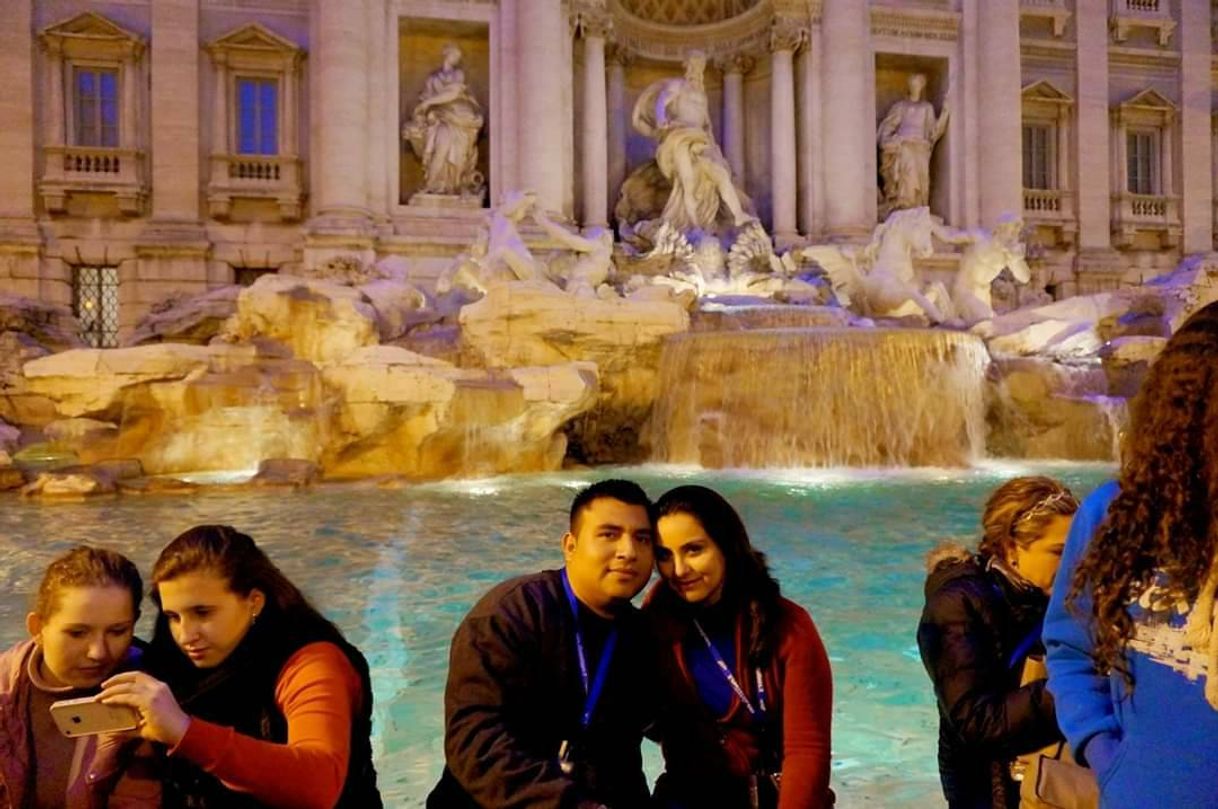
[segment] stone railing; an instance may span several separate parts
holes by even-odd
[[[1062,192],[1057,190],[1031,189],[1025,188],[1023,193],[1024,201],[1023,205],[1025,212],[1032,214],[1044,214],[1059,215],[1062,210]]]
[[[1023,193],[1024,220],[1030,225],[1052,232],[1058,246],[1067,247],[1073,244],[1077,229],[1077,221],[1074,209],[1072,192],[1067,190],[1051,189],[1034,189],[1024,188]]]
[[[300,219],[303,193],[301,162],[299,158],[268,155],[213,154],[211,158],[211,172],[208,187],[208,201],[210,216],[224,220],[230,215],[233,202],[238,199],[271,201],[277,206],[280,218],[287,221]]]
[[[68,196],[74,193],[108,194],[114,196],[122,213],[126,215],[139,214],[146,191],[143,176],[143,153],[134,149],[104,147],[48,146],[44,148],[45,166],[39,185],[39,193],[47,210],[53,213],[65,212]]]
[[[1138,232],[1157,234],[1162,247],[1169,248],[1177,246],[1182,231],[1179,210],[1179,197],[1174,196],[1121,193],[1113,196],[1112,203],[1114,244],[1118,247],[1131,247]]]
[[[1126,41],[1131,30],[1140,27],[1150,28],[1156,32],[1159,46],[1166,47],[1177,24],[1170,14],[1169,3],[1165,0],[1111,0],[1111,11],[1110,26],[1113,32],[1113,37],[1118,43]]]

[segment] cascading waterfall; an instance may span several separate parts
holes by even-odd
[[[983,383],[988,354],[981,339],[965,333],[924,329],[812,329],[802,328],[687,333],[667,339],[661,356],[661,389],[649,428],[653,461],[698,464],[708,468],[739,467],[803,467],[964,466],[983,454],[985,438]]]

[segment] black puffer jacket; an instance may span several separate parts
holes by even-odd
[[[1036,750],[1061,738],[1055,719],[1053,700],[1043,680],[1019,687],[1023,659],[1012,662],[1011,657],[1043,620],[1048,598],[1038,589],[1012,579],[1002,569],[958,546],[951,546],[927,560],[929,573],[925,587],[926,602],[918,629],[918,643],[923,662],[933,682],[940,716],[939,763],[942,784],[950,809],[1014,809],[1019,803],[1018,786],[1009,776],[1008,764],[1015,756]]]

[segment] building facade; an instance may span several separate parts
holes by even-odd
[[[956,227],[992,226],[1004,213],[1023,216],[1041,284],[1057,297],[1140,281],[1173,266],[1182,254],[1215,249],[1215,11],[1210,0],[211,0],[0,0],[0,291],[72,305],[89,342],[115,346],[149,310],[177,297],[352,255],[364,262],[400,255],[424,284],[474,238],[486,206],[511,189],[534,189],[544,207],[578,226],[611,225],[617,192],[629,171],[652,156],[653,143],[630,126],[636,98],[656,79],[680,75],[682,58],[695,47],[710,57],[707,86],[717,140],[777,244],[864,239],[877,222],[877,125],[916,72],[926,76],[926,99],[950,114],[931,161],[931,210]],[[476,165],[487,191],[471,202],[423,194],[424,169],[403,138],[403,126],[450,42],[459,46],[467,89],[483,112]]]

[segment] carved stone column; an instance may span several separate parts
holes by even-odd
[[[342,219],[357,228],[367,223],[367,177],[364,167],[367,145],[366,16],[361,5],[357,11],[348,0],[313,0],[311,73],[310,80],[312,123],[316,136],[311,149],[313,157],[313,209],[316,216],[331,220],[323,227],[339,226]]]
[[[805,43],[808,31],[797,21],[779,18],[773,23],[770,34],[770,43],[772,70],[771,83],[771,174],[773,233],[776,245],[781,246],[789,245],[798,239],[797,222],[797,166],[795,110],[794,53]]]
[[[46,124],[47,146],[61,146],[66,144],[64,125],[66,114],[64,98],[64,62],[60,40],[47,40],[48,69],[47,74],[47,107]]]
[[[1213,185],[1212,174],[1211,105],[1191,103],[1190,99],[1205,99],[1209,97],[1211,38],[1211,6],[1203,3],[1182,3],[1180,7],[1181,21],[1178,34],[1181,44],[1181,98],[1185,100],[1180,111],[1181,145],[1181,214],[1183,229],[1183,252],[1211,251],[1213,236]]]
[[[619,45],[611,45],[607,53],[608,68],[607,73],[607,135],[608,139],[607,152],[607,185],[612,209],[626,176],[627,162],[626,154],[628,131],[625,80],[625,70],[633,58],[633,54],[627,49]]]
[[[570,76],[570,65],[565,63],[564,56],[567,50],[563,38],[571,36],[561,0],[528,0],[518,3],[517,36],[522,45],[519,52],[520,82],[518,86],[519,124],[518,146],[521,186],[536,192],[540,206],[544,209],[562,213],[567,189],[565,184],[563,84]]]
[[[1077,164],[1078,176],[1077,183],[1079,226],[1078,270],[1085,273],[1093,268],[1103,270],[1112,265],[1110,195],[1116,187],[1112,184],[1110,154],[1112,148],[1109,118],[1109,36],[1107,25],[1108,4],[1106,0],[1078,0],[1076,7],[1078,100],[1077,105],[1077,143],[1086,145],[1079,150]],[[1122,149],[1124,141],[1118,138],[1114,146]]]
[[[736,53],[718,60],[718,66],[723,74],[723,103],[722,146],[724,154],[738,182],[743,183],[745,176],[745,141],[743,77],[753,69],[756,60],[750,55],[745,53]]]
[[[983,223],[990,226],[1004,214],[1019,214],[1022,210],[1020,29],[1019,0],[985,0],[978,7],[978,102],[980,110],[978,115],[980,216]]]
[[[865,0],[824,0],[822,16],[824,125],[821,133],[824,140],[826,198],[825,202],[826,232],[833,239],[863,239],[873,231],[876,214],[876,125],[869,3]]]
[[[200,215],[199,106],[199,0],[161,0],[151,6],[152,32],[150,39],[151,69],[151,153],[152,219],[173,222],[196,222]],[[123,82],[134,91],[135,80]],[[124,93],[124,113],[130,103]]]
[[[582,162],[581,168],[582,194],[582,224],[586,227],[606,227],[608,223],[609,192],[608,187],[608,128],[605,53],[606,38],[612,29],[612,19],[602,4],[585,2],[576,6],[573,12],[573,24],[584,39],[583,68]]]
[[[227,65],[227,53],[216,48],[211,55],[214,67],[211,118],[211,153],[219,155],[230,152],[229,135],[230,127],[227,97],[227,87],[229,80]]]
[[[3,220],[22,219],[27,236],[36,236],[33,226],[35,127],[33,49],[30,42],[30,35],[33,12],[30,0],[16,0],[5,5],[6,22],[0,29],[0,67],[5,81],[0,86],[0,119],[6,123],[0,129],[0,163],[4,168],[0,173],[0,242],[10,241],[15,235]],[[49,119],[62,121],[63,109],[61,95],[48,97],[47,104],[59,104],[47,110]],[[62,83],[62,77],[56,65],[61,64],[58,54],[52,54],[54,60],[49,81]],[[27,263],[36,266],[36,256],[27,252],[24,259],[5,258],[13,262]],[[17,292],[8,285],[5,269],[0,271],[0,285]],[[51,146],[63,143],[61,134],[59,141],[51,141]],[[11,247],[0,252],[11,253]]]

